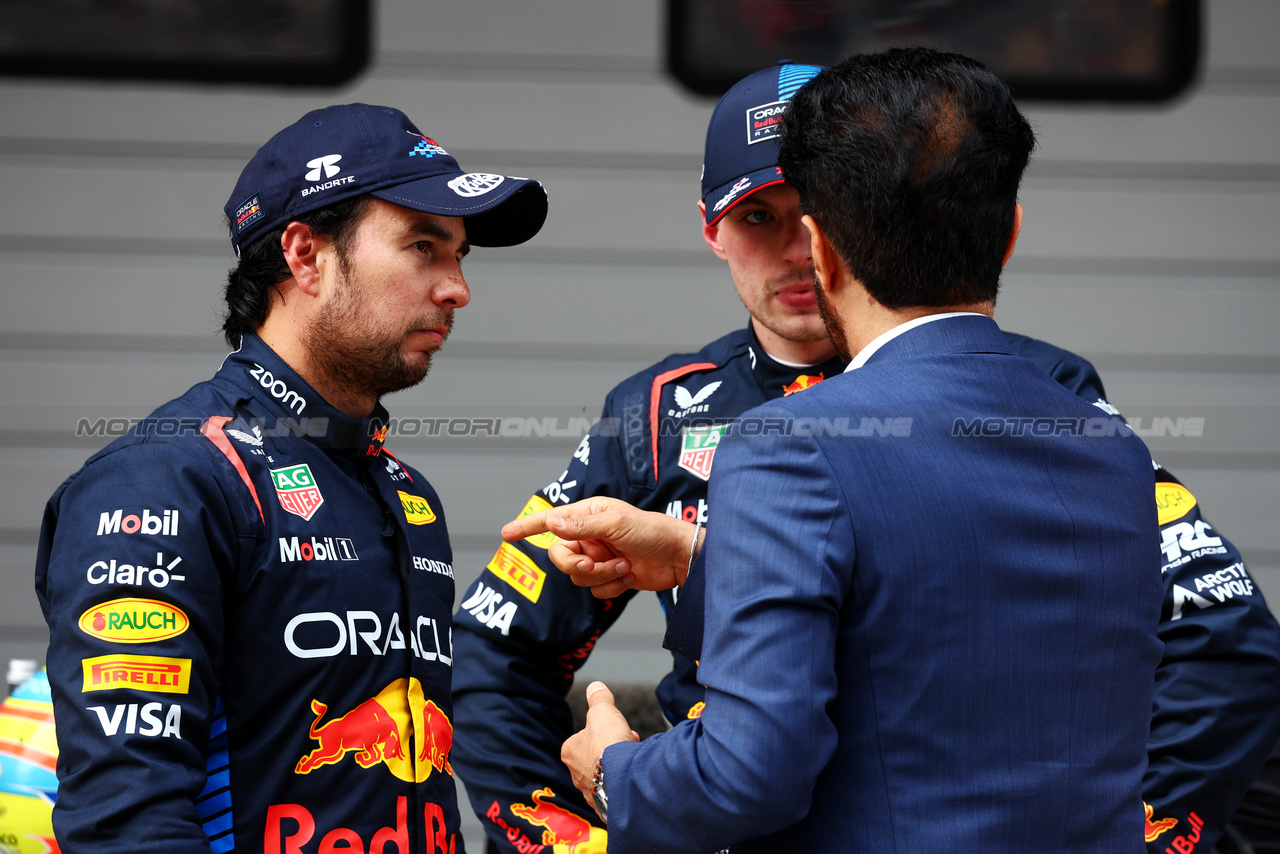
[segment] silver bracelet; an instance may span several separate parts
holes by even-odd
[[[696,551],[702,522],[700,516],[698,517],[689,552],[688,562],[684,582],[681,582],[681,586],[687,581],[690,574]]]

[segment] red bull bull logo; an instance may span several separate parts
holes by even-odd
[[[1176,826],[1179,821],[1175,818],[1166,818],[1157,820],[1153,820],[1154,811],[1152,806],[1144,802],[1145,814],[1145,841],[1150,842],[1155,841],[1160,835]]]
[[[452,723],[433,701],[427,701],[422,708],[421,724],[418,728],[420,749],[417,758],[418,767],[429,764],[435,771],[443,771],[453,777],[453,771],[447,757],[451,751],[453,732]]]
[[[783,396],[786,397],[806,389],[823,381],[825,375],[821,373],[815,376],[811,375],[801,375],[794,381],[788,385],[783,385]]]
[[[425,700],[419,679],[401,679],[394,681],[372,698],[364,701],[345,714],[321,724],[329,706],[318,700],[312,700],[311,709],[315,719],[308,730],[310,738],[317,742],[316,748],[299,760],[295,768],[296,774],[308,774],[323,766],[340,763],[350,752],[357,765],[367,769],[383,763],[396,778],[406,781],[424,782],[434,770],[454,775],[448,757],[452,746],[453,728],[450,719],[433,701]],[[408,747],[411,743],[418,746],[416,757],[409,754]]]
[[[607,833],[571,811],[549,801],[556,795],[548,786],[532,793],[533,806],[514,802],[510,809],[514,815],[534,825],[544,828],[541,841],[543,845],[552,845],[556,854],[603,854],[607,840]]]

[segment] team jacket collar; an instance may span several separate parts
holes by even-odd
[[[228,355],[217,375],[246,390],[275,416],[276,423],[264,425],[265,429],[285,429],[322,447],[356,450],[360,456],[377,456],[381,451],[389,415],[379,402],[367,418],[356,419],[333,407],[256,335],[247,334],[242,337],[240,349]]]
[[[807,367],[797,367],[782,364],[769,357],[765,352],[754,332],[752,326],[749,322],[747,327],[749,352],[754,378],[761,389],[765,391],[767,398],[775,397],[777,388],[782,387],[785,396],[839,374],[845,369],[845,363],[837,356],[819,364]]]

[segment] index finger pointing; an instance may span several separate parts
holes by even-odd
[[[514,542],[538,534],[550,532],[553,510],[543,510],[520,517],[505,524],[501,532],[503,539],[508,542]]]

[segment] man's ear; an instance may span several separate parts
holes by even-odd
[[[702,225],[702,234],[704,241],[711,249],[716,256],[722,260],[727,260],[727,256],[719,239],[719,226],[706,224],[705,215],[705,203],[700,200],[697,204]]]
[[[839,275],[845,270],[843,261],[821,228],[811,215],[802,215],[801,222],[811,235],[811,256],[813,261],[816,280],[825,293],[832,293],[834,287],[839,287]]]
[[[1020,203],[1015,203],[1014,220],[1006,249],[1002,263],[1002,266],[1008,263],[1014,252],[1015,245],[1020,234],[1023,218],[1023,209]]]
[[[328,244],[314,233],[310,226],[295,220],[287,225],[281,237],[281,243],[284,259],[299,290],[310,296],[318,296],[320,281],[320,261],[319,256],[321,247]]]

